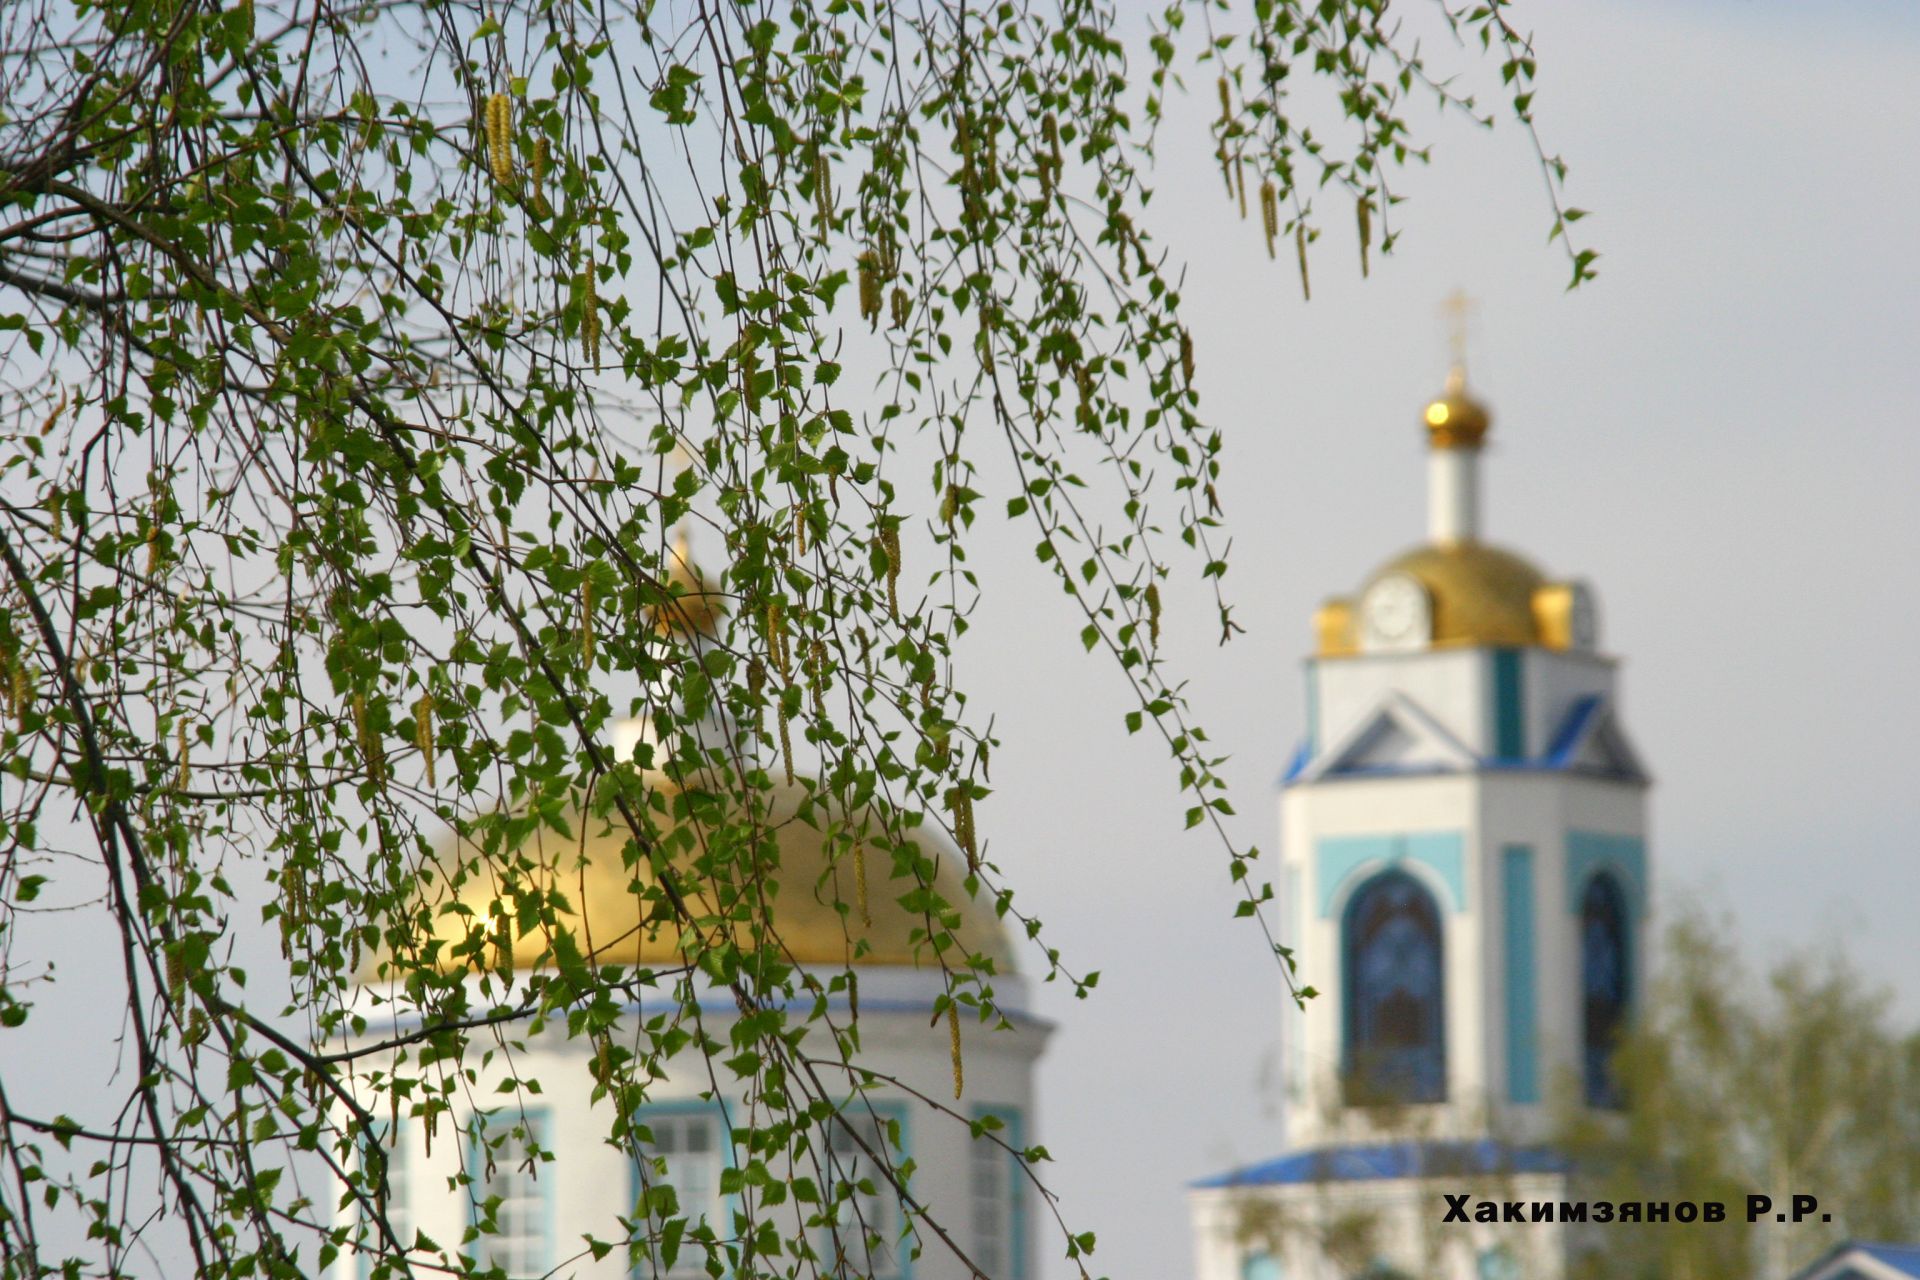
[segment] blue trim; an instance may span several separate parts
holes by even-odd
[[[550,1117],[546,1106],[526,1107],[507,1103],[493,1113],[473,1112],[469,1118],[469,1130],[464,1148],[465,1172],[469,1180],[467,1191],[467,1229],[474,1230],[479,1226],[479,1211],[485,1184],[485,1156],[482,1150],[486,1131],[504,1123],[506,1133],[525,1125],[529,1144],[548,1150],[550,1139]],[[534,1176],[543,1212],[541,1251],[533,1277],[543,1276],[552,1269],[556,1226],[553,1174],[544,1179],[539,1176],[537,1160]],[[482,1238],[463,1242],[461,1253],[482,1266]],[[509,1280],[528,1279],[509,1276]]]
[[[1504,760],[1523,760],[1528,758],[1525,728],[1522,653],[1517,648],[1493,649],[1490,655],[1492,692],[1494,756]]]
[[[1533,851],[1526,845],[1508,845],[1503,850],[1506,1045],[1508,1096],[1515,1104],[1540,1102],[1537,1062]]]
[[[1834,1265],[1847,1263],[1857,1255],[1863,1256],[1895,1270],[1903,1276],[1920,1277],[1920,1246],[1875,1244],[1849,1241],[1835,1246],[1809,1265],[1794,1273],[1794,1280],[1801,1280],[1819,1273]],[[1861,1274],[1852,1268],[1838,1275],[1835,1280],[1848,1280]]]
[[[1420,1178],[1456,1178],[1469,1175],[1563,1173],[1572,1167],[1565,1155],[1546,1147],[1510,1147],[1489,1139],[1470,1141],[1408,1142],[1327,1147],[1291,1153],[1265,1162],[1206,1177],[1188,1184],[1197,1189],[1336,1182],[1357,1182]]]
[[[1598,713],[1604,701],[1600,695],[1587,695],[1575,701],[1545,756],[1545,764],[1551,768],[1564,769],[1569,767],[1572,754],[1589,725]]]
[[[1904,1271],[1907,1275],[1920,1276],[1920,1246],[1901,1246],[1870,1244],[1863,1244],[1855,1246],[1875,1260]]]
[[[1582,910],[1584,894],[1589,881],[1602,870],[1612,870],[1618,878],[1632,916],[1637,920],[1645,915],[1647,896],[1645,841],[1639,836],[1571,829],[1567,834],[1567,911],[1578,916]]]
[[[1405,765],[1365,765],[1323,774],[1303,784],[1293,775],[1283,775],[1279,785],[1283,788],[1293,785],[1317,785],[1380,777],[1437,776],[1476,773],[1500,773],[1569,774],[1599,780],[1627,783],[1643,787],[1649,785],[1649,779],[1640,773],[1608,772],[1585,767],[1557,766],[1542,760],[1508,760],[1481,758],[1468,768],[1441,763],[1429,763]]]
[[[1456,914],[1467,910],[1464,834],[1455,830],[1385,835],[1322,838],[1316,845],[1315,875],[1319,918],[1330,919],[1343,890],[1374,872],[1407,863],[1415,863],[1433,874],[1447,891],[1449,905]]]
[[[1313,748],[1310,740],[1303,740],[1297,746],[1279,781],[1279,785],[1283,787],[1297,779],[1309,766],[1313,758]]]
[[[1017,1155],[1008,1152],[1009,1174],[1009,1265],[1005,1280],[1026,1280],[1028,1275],[1027,1240],[1027,1178],[1024,1164]],[[1017,1152],[1023,1152],[1026,1147],[1022,1112],[1019,1108],[988,1104],[975,1104],[970,1115],[976,1121],[990,1115],[1002,1121],[1001,1138]],[[992,1141],[985,1136],[972,1138],[974,1142]]]
[[[650,1127],[649,1120],[704,1115],[716,1116],[719,1121],[715,1137],[721,1177],[715,1187],[724,1221],[709,1224],[717,1240],[723,1242],[730,1238],[738,1195],[722,1191],[725,1171],[736,1169],[730,1112],[724,1100],[699,1098],[665,1100],[644,1104],[635,1112],[634,1123]],[[636,1150],[629,1162],[629,1204],[639,1221],[638,1209],[644,1185],[641,1170],[642,1153]],[[630,1275],[651,1277],[655,1274],[651,1262],[641,1257],[637,1248],[629,1248]],[[688,1217],[689,1232],[695,1226],[687,1206],[680,1205],[681,1216]],[[686,1254],[689,1237],[683,1239],[681,1253]],[[692,1241],[694,1249],[704,1253],[698,1241]]]

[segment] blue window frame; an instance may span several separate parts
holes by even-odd
[[[549,1122],[545,1110],[510,1108],[491,1113],[475,1113],[470,1124],[466,1149],[470,1241],[467,1248],[482,1269],[498,1268],[511,1280],[527,1280],[543,1276],[553,1267],[553,1175],[541,1176],[543,1159],[534,1152],[548,1148]],[[493,1231],[481,1234],[491,1205]]]
[[[855,1097],[842,1104],[839,1117],[828,1122],[819,1147],[818,1170],[828,1221],[815,1232],[813,1246],[823,1276],[855,1275],[876,1280],[910,1280],[912,1239],[902,1222],[900,1200],[887,1170],[897,1174],[912,1158],[907,1108],[899,1102]],[[887,1168],[875,1166],[874,1153],[886,1162]]]
[[[731,1238],[731,1202],[722,1189],[723,1174],[734,1166],[729,1113],[722,1102],[697,1099],[648,1104],[635,1116],[641,1131],[637,1157],[631,1164],[631,1191],[637,1235],[630,1255],[633,1275],[670,1280],[707,1280],[707,1237],[718,1243]],[[670,1210],[664,1189],[672,1189]]]
[[[1344,1057],[1343,1070],[1349,1104],[1441,1102],[1446,1098],[1445,987],[1440,916],[1432,895],[1407,872],[1391,869],[1368,880],[1351,898],[1343,918]]]
[[[1591,1107],[1618,1109],[1624,1101],[1613,1067],[1613,1053],[1625,1028],[1632,992],[1630,929],[1624,896],[1615,877],[1603,871],[1593,876],[1582,896],[1581,954],[1585,1098]]]
[[[1015,1108],[977,1105],[972,1113],[976,1123],[989,1118],[998,1119],[1001,1126],[972,1137],[969,1153],[969,1176],[972,1260],[990,1280],[1026,1280],[1026,1173],[1016,1153],[1026,1148],[1021,1111]]]

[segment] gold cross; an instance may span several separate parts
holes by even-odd
[[[1443,300],[1440,310],[1448,325],[1453,363],[1464,370],[1468,343],[1468,328],[1471,313],[1476,305],[1463,290],[1457,288]]]

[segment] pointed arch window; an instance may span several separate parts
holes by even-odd
[[[1590,881],[1582,897],[1581,969],[1582,973],[1584,1092],[1589,1106],[1615,1109],[1623,1105],[1623,1096],[1613,1069],[1612,1055],[1625,1028],[1632,990],[1630,931],[1625,898],[1615,877],[1603,871]]]
[[[1439,912],[1432,895],[1406,871],[1390,870],[1371,879],[1354,894],[1343,919],[1345,1056],[1344,1070],[1348,1100],[1351,1104],[1444,1102],[1446,1094],[1445,1003],[1442,935]]]

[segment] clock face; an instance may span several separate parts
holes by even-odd
[[[1583,583],[1577,583],[1572,586],[1569,618],[1570,642],[1575,649],[1590,651],[1598,646],[1598,626],[1597,603],[1591,590]]]
[[[1367,648],[1381,650],[1400,650],[1419,647],[1427,641],[1430,631],[1430,606],[1426,591],[1416,580],[1405,574],[1392,574],[1380,579],[1366,592],[1362,608],[1363,638]]]

